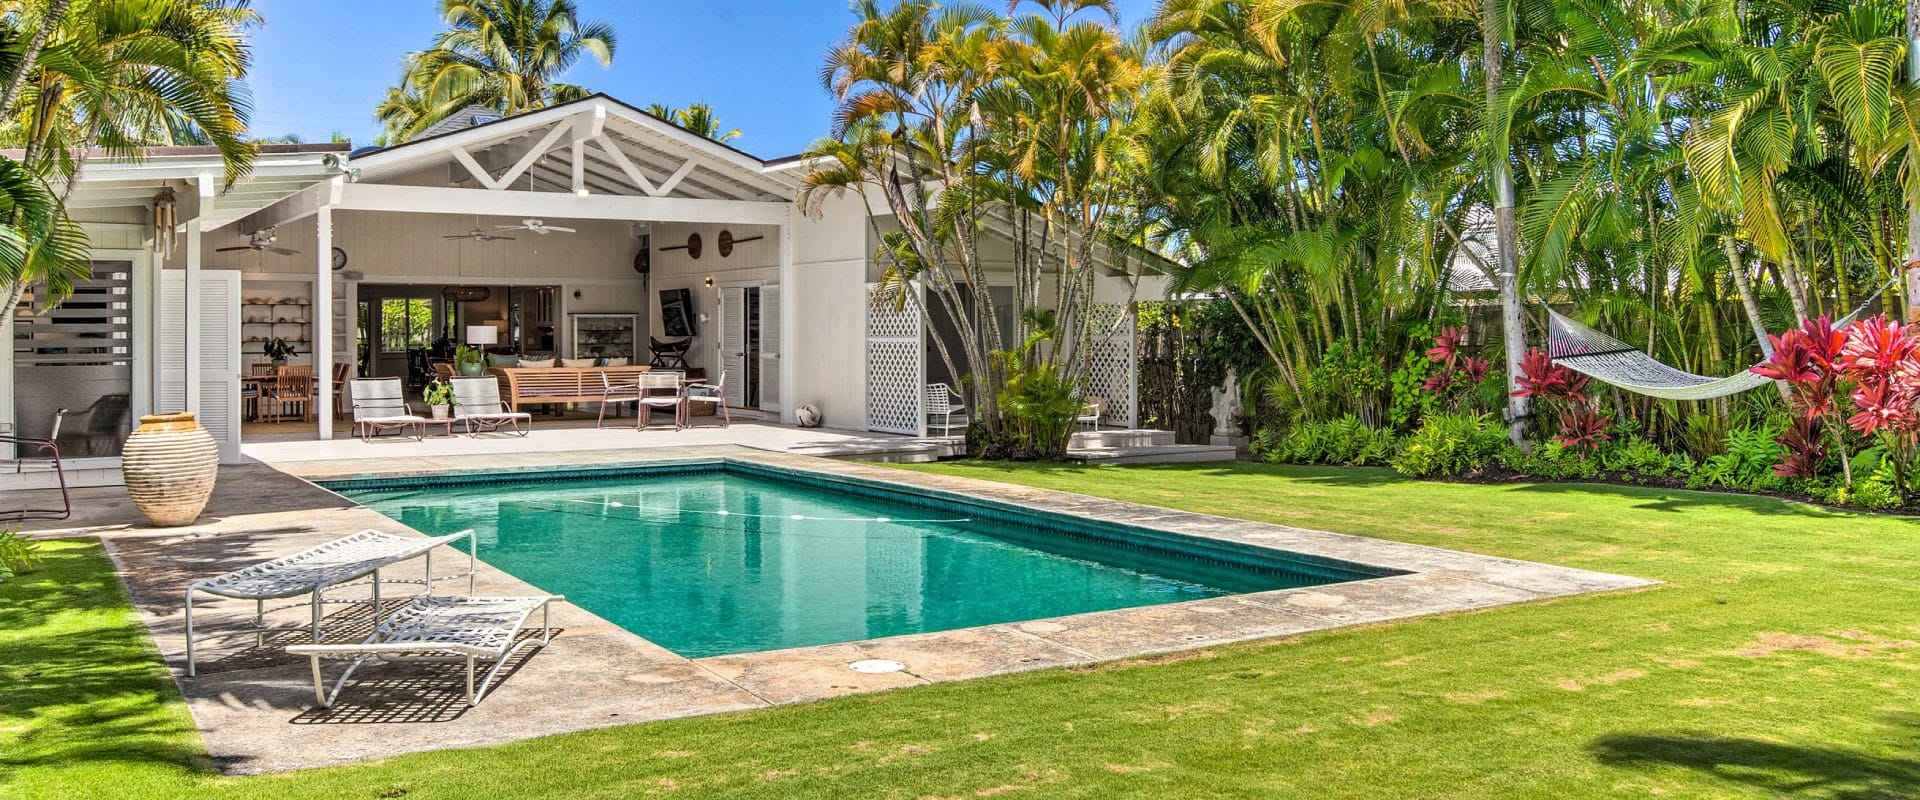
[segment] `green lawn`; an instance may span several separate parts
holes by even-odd
[[[207,796],[211,798],[540,797],[1069,797],[1719,797],[1740,795],[1854,799],[1920,797],[1920,525],[1904,519],[1852,515],[1769,499],[1595,486],[1451,485],[1404,481],[1385,471],[1206,465],[1094,469],[946,464],[923,469],[1657,578],[1661,587],[1237,646],[1092,669],[1056,670],[735,715],[594,731],[478,750],[451,751],[281,776],[229,780],[208,773],[194,733],[94,545],[62,542],[32,579],[0,585],[0,798]]]

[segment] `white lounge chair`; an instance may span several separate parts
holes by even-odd
[[[924,412],[927,417],[927,429],[941,428],[943,435],[950,435],[955,426],[964,429],[968,423],[962,396],[945,383],[934,383],[926,386]]]
[[[431,594],[434,582],[467,577],[469,594],[473,590],[475,558],[469,551],[467,572],[435,579],[432,572],[432,550],[465,538],[472,547],[473,530],[438,537],[398,536],[369,529],[295,553],[191,584],[186,591],[186,625],[188,676],[197,676],[197,642],[253,633],[256,647],[264,645],[265,634],[307,628],[316,643],[323,640],[322,608],[325,603],[367,604],[377,617],[383,584],[394,583],[422,585],[424,594]],[[195,593],[256,601],[252,627],[196,637],[195,622]],[[267,609],[265,601],[293,598],[309,594],[310,622],[306,627],[266,626],[264,618],[268,612],[301,606],[300,602]],[[390,565],[425,556],[425,576],[421,579],[383,580],[380,571]],[[369,579],[372,591],[370,600],[326,600],[324,592],[365,579]]]
[[[606,412],[609,406],[626,403],[635,403],[637,407],[644,393],[643,388],[644,382],[614,384],[603,371],[598,375],[603,386],[603,393],[596,422],[596,428],[603,427]]]
[[[286,652],[310,657],[316,700],[321,707],[330,707],[357,668],[372,661],[464,661],[466,670],[466,698],[469,706],[478,703],[511,655],[524,648],[550,644],[549,602],[565,599],[558,595],[526,597],[422,597],[399,608],[360,644],[288,645]],[[349,659],[351,663],[330,692],[326,690],[320,664],[322,658]],[[519,634],[533,611],[542,611],[541,637],[522,639]],[[491,662],[491,667],[476,685],[476,663]]]
[[[354,379],[350,381],[350,393],[352,404],[352,417],[357,435],[368,441],[381,430],[398,430],[403,432],[410,427],[415,429],[417,438],[424,438],[425,418],[415,415],[404,398],[404,390],[401,380],[397,378]]]
[[[531,413],[512,411],[501,398],[498,378],[490,376],[452,377],[450,383],[454,397],[453,410],[456,419],[464,422],[469,435],[510,427],[521,436],[527,435],[532,419]]]

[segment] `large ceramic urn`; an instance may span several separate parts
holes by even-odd
[[[155,526],[168,527],[188,525],[196,520],[206,505],[214,488],[219,464],[219,446],[213,436],[199,425],[193,412],[141,416],[140,424],[126,442],[122,457],[122,468],[126,485],[133,502]]]

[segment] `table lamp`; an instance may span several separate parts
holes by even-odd
[[[499,330],[491,325],[470,325],[465,328],[465,338],[467,344],[482,347],[496,345],[499,339]]]

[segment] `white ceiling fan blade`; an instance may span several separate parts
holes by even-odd
[[[570,227],[554,226],[546,226],[543,230],[551,232],[573,233],[577,230]]]
[[[516,224],[511,225],[503,224],[498,224],[494,227],[497,229],[509,230],[510,229],[521,229],[527,226]]]

